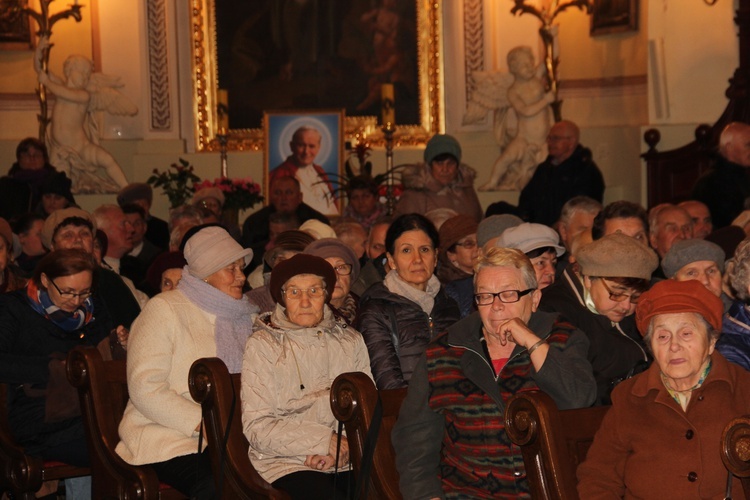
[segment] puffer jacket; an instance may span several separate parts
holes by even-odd
[[[253,465],[266,481],[271,482],[294,472],[313,470],[303,464],[308,455],[327,455],[332,434],[338,427],[330,406],[330,390],[333,380],[340,374],[348,372],[363,372],[371,376],[368,354],[361,335],[354,329],[336,321],[330,309],[326,305],[323,320],[315,327],[301,327],[289,321],[283,306],[277,305],[274,311],[262,314],[255,321],[252,335],[247,342],[243,362],[241,398],[243,431],[250,444],[248,455]]]
[[[750,311],[747,305],[740,301],[735,301],[730,308],[728,312],[724,317],[722,327],[722,332],[716,345],[716,350],[722,354],[727,360],[744,368],[750,371]]]
[[[446,208],[454,210],[459,214],[465,214],[473,218],[478,222],[482,219],[483,213],[479,200],[473,186],[476,173],[474,169],[464,164],[459,164],[457,176],[454,182],[447,186],[443,186],[432,176],[429,165],[419,164],[405,170],[402,177],[405,190],[402,195],[396,207],[394,217],[410,213],[418,213],[423,215],[434,209]]]
[[[370,357],[371,367],[378,389],[389,389],[406,387],[416,364],[430,341],[461,318],[457,303],[447,295],[442,287],[435,298],[433,309],[429,317],[415,302],[389,291],[383,283],[376,283],[369,288],[361,298],[357,328],[362,332]],[[393,338],[398,338],[398,349],[394,345]],[[393,331],[393,321],[395,321],[397,332]]]

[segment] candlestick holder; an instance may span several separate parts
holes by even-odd
[[[388,172],[387,180],[386,203],[387,215],[390,216],[394,214],[396,201],[394,191],[394,174],[393,170],[394,166],[393,153],[393,141],[395,129],[395,125],[391,122],[388,122],[383,125],[382,129],[385,138],[386,158],[386,172]]]
[[[52,32],[52,27],[60,20],[73,17],[76,22],[81,22],[82,18],[81,12],[82,5],[78,5],[77,1],[68,9],[58,12],[51,16],[49,14],[49,4],[55,0],[40,0],[41,11],[37,12],[30,8],[23,8],[22,12],[35,20],[39,28],[35,35],[41,38],[51,38]],[[45,86],[39,83],[37,87],[36,92],[40,105],[40,113],[38,114],[39,128],[39,140],[43,142],[45,141],[47,127],[50,121],[48,114],[48,101]],[[42,51],[41,64],[41,71],[46,73],[48,70],[49,56],[52,44]]]
[[[219,133],[216,137],[219,143],[220,147],[220,155],[221,177],[226,179],[228,176],[228,163],[227,146],[229,135],[225,133]]]

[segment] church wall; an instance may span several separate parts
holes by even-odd
[[[590,37],[588,16],[572,8],[559,16],[563,117],[577,122],[582,127],[582,143],[591,148],[606,180],[605,202],[623,198],[643,202],[645,198],[644,168],[638,156],[645,148],[641,133],[652,126],[659,126],[663,137],[660,150],[690,142],[696,124],[715,121],[727,103],[723,93],[737,62],[737,42],[732,20],[734,2],[721,0],[711,8],[698,0],[641,0],[638,32]],[[54,27],[51,71],[61,74],[64,58],[78,52],[93,58],[101,71],[123,78],[125,92],[141,109],[137,117],[105,117],[103,123],[104,145],[117,158],[129,179],[144,181],[154,168],[164,169],[181,157],[193,162],[200,176],[211,179],[219,175],[218,153],[193,153],[190,53],[187,27],[188,3],[156,0],[84,0],[83,22],[61,21]],[[537,33],[539,22],[529,15],[511,16],[509,0],[452,0],[443,2],[445,132],[457,135],[464,149],[464,161],[478,170],[477,185],[486,179],[498,153],[489,122],[466,126],[461,123],[467,100],[463,9],[481,7],[483,18],[484,69],[507,70],[505,55],[514,45],[529,44],[539,56],[543,51]],[[0,52],[0,170],[12,165],[17,140],[37,133],[35,84],[31,52]],[[167,33],[160,43],[167,47],[166,74],[169,84],[162,98],[169,120],[155,127],[149,110],[154,92],[149,81],[148,1],[165,8],[163,22]],[[229,176],[250,176],[261,182],[263,157],[261,152],[229,153]],[[502,199],[515,203],[518,192],[479,193],[483,205]],[[114,200],[113,195],[79,196],[82,207],[89,209]],[[420,148],[399,149],[395,153],[396,164],[420,160]],[[167,213],[166,197],[157,197],[155,212],[163,217]],[[373,154],[374,166],[385,164],[382,149]],[[67,3],[53,2],[53,10],[67,8]],[[656,99],[660,88],[669,101]]]

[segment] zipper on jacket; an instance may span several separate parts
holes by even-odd
[[[473,353],[480,357],[485,363],[488,367],[492,373],[494,379],[496,383],[499,378],[500,372],[496,374],[494,369],[490,362],[486,359],[484,355],[469,347],[461,345],[456,345],[448,343],[449,346],[455,348],[461,348]],[[527,351],[523,350],[508,358],[508,362],[506,364],[503,368],[509,364],[513,360],[524,352]]]
[[[635,340],[633,339],[623,331],[620,327],[619,323],[613,322],[612,321],[612,326],[615,327],[618,332],[623,336],[634,343],[640,350],[642,352],[644,361],[648,361],[648,357],[645,351],[641,345]]]

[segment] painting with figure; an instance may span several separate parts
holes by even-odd
[[[268,112],[264,114],[264,127],[266,139],[264,183],[266,193],[274,180],[281,177],[293,177],[299,182],[304,202],[316,210],[328,216],[339,216],[341,206],[335,194],[334,184],[338,183],[343,163],[343,129],[344,115],[343,110],[310,110],[312,111]]]
[[[417,0],[215,0],[219,87],[230,92],[230,129],[259,128],[265,109],[283,110],[325,108],[345,108],[347,116],[380,116],[380,84],[394,83],[398,124],[418,124],[420,120],[417,55]]]

